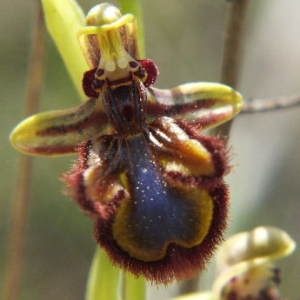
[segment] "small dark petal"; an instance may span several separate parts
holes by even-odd
[[[95,90],[92,85],[95,79],[95,73],[97,69],[96,68],[91,70],[90,70],[84,73],[82,84],[83,89],[85,94],[89,97],[93,98],[97,98],[99,95],[99,93],[95,91]]]
[[[159,75],[159,70],[157,66],[152,59],[145,59],[143,60],[139,60],[140,63],[142,67],[146,70],[147,73],[147,77],[145,82],[144,83],[145,86],[148,87],[156,82],[156,80]]]

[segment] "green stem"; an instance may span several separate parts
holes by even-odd
[[[125,272],[123,273],[122,300],[128,300],[137,299],[142,300],[146,299],[146,291],[145,280],[142,278],[137,278],[132,275],[132,274]]]
[[[118,300],[119,298],[118,292],[119,288],[120,270],[114,267],[104,251],[98,248],[93,259],[91,267],[87,284],[87,288],[85,300]]]
[[[143,15],[141,1],[139,0],[119,0],[120,6],[121,9],[123,14],[128,13],[134,14],[137,20],[138,37],[139,45],[139,52],[142,58],[145,57],[145,47],[144,32]]]

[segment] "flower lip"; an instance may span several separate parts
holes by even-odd
[[[226,224],[228,204],[228,195],[227,188],[222,179],[222,173],[216,171],[214,178],[204,176],[200,178],[190,175],[180,175],[178,171],[163,172],[164,167],[161,163],[159,168],[154,170],[166,179],[158,179],[152,174],[152,181],[144,174],[146,167],[149,174],[152,157],[159,164],[160,159],[159,154],[153,147],[150,151],[151,159],[146,162],[142,154],[144,151],[137,145],[126,146],[131,155],[124,155],[124,148],[115,144],[115,137],[108,135],[98,140],[92,141],[80,147],[80,157],[73,170],[64,177],[71,189],[70,193],[85,211],[91,213],[97,219],[95,231],[97,241],[107,252],[115,264],[133,273],[138,276],[142,275],[153,282],[162,283],[167,283],[175,279],[179,280],[190,277],[203,268],[205,264],[222,238],[222,233]],[[225,151],[217,139],[197,137],[212,153],[216,164],[226,165]],[[153,205],[157,208],[158,201],[154,200],[145,201],[159,190],[154,188],[162,180],[168,187],[168,199],[164,198],[156,215]],[[195,235],[185,224],[184,220],[189,222],[191,216],[196,222],[197,212],[193,212],[195,206],[202,211],[199,221],[201,224],[200,228],[193,222],[197,231],[196,235],[197,241],[191,239],[190,234]],[[207,217],[206,197],[202,199],[201,203],[196,200],[201,190],[214,202],[209,221],[205,222],[203,217]],[[103,164],[87,173],[87,168],[95,166],[94,157],[90,160],[91,145],[96,146],[97,152],[101,154],[99,157]],[[169,191],[173,186],[177,191],[181,191],[183,203],[179,203],[179,194],[171,195]],[[117,161],[126,161],[131,160],[130,170],[125,171],[129,166],[118,166]],[[151,220],[156,220],[164,230],[160,232],[158,226],[152,224]],[[102,176],[101,171],[105,172],[110,167],[110,175]],[[173,213],[175,213],[174,225],[170,224]],[[135,174],[140,171],[140,175],[135,178],[129,174]],[[175,212],[174,208],[184,208],[185,213],[181,210]],[[164,217],[166,221],[160,220],[159,215]],[[137,223],[131,222],[133,215]],[[208,232],[199,232],[203,230],[205,226]],[[179,233],[179,227],[186,229]],[[135,214],[135,209],[139,209],[140,213]],[[161,186],[161,195],[165,186]],[[160,245],[157,245],[156,240],[160,240]],[[191,138],[196,138],[191,132]],[[181,151],[182,156],[186,152]],[[189,156],[190,152],[185,154]]]

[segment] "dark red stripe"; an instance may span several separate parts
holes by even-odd
[[[165,104],[149,102],[146,105],[146,114],[150,117],[166,116],[170,116],[178,114],[183,114],[203,109],[206,109],[210,108],[214,106],[216,102],[216,100],[210,99],[206,99],[204,100],[198,100],[194,102],[182,104],[167,105]]]
[[[75,153],[76,151],[76,146],[72,145],[58,145],[54,146],[48,146],[30,147],[22,147],[22,151],[23,150],[32,154],[43,155],[48,156],[46,155],[63,154],[68,154]]]
[[[54,126],[41,130],[37,131],[36,135],[45,137],[50,136],[63,135],[68,133],[82,131],[87,128],[92,124],[93,124],[93,122],[95,127],[99,127],[100,132],[105,123],[107,123],[107,119],[106,115],[102,112],[96,112],[91,115],[87,117],[79,122],[67,125]]]

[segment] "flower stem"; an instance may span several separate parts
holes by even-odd
[[[18,165],[18,176],[16,185],[11,218],[11,230],[8,239],[7,260],[4,284],[4,300],[14,300],[19,299],[21,276],[22,270],[24,263],[24,251],[26,236],[25,232],[27,223],[30,200],[30,194],[32,174],[32,163],[33,159],[29,156],[21,155]],[[37,13],[33,37],[33,43],[29,65],[25,113],[27,116],[37,112],[41,93],[43,73],[44,50],[44,37],[45,31],[41,6],[39,1],[36,1]]]
[[[243,29],[245,21],[246,11],[248,7],[250,0],[234,0],[228,2],[228,17],[226,26],[225,31],[225,36],[224,45],[222,66],[221,77],[222,82],[236,88],[238,81],[240,68],[240,64],[241,50],[243,39]]]
[[[119,287],[120,273],[119,269],[114,267],[104,251],[98,248],[97,248],[90,270],[87,286],[85,300],[119,300]]]
[[[136,278],[132,275],[130,273],[124,272],[123,271],[122,282],[121,298],[122,300],[126,300],[137,299],[142,300],[146,299],[146,291],[145,280],[142,278]]]

